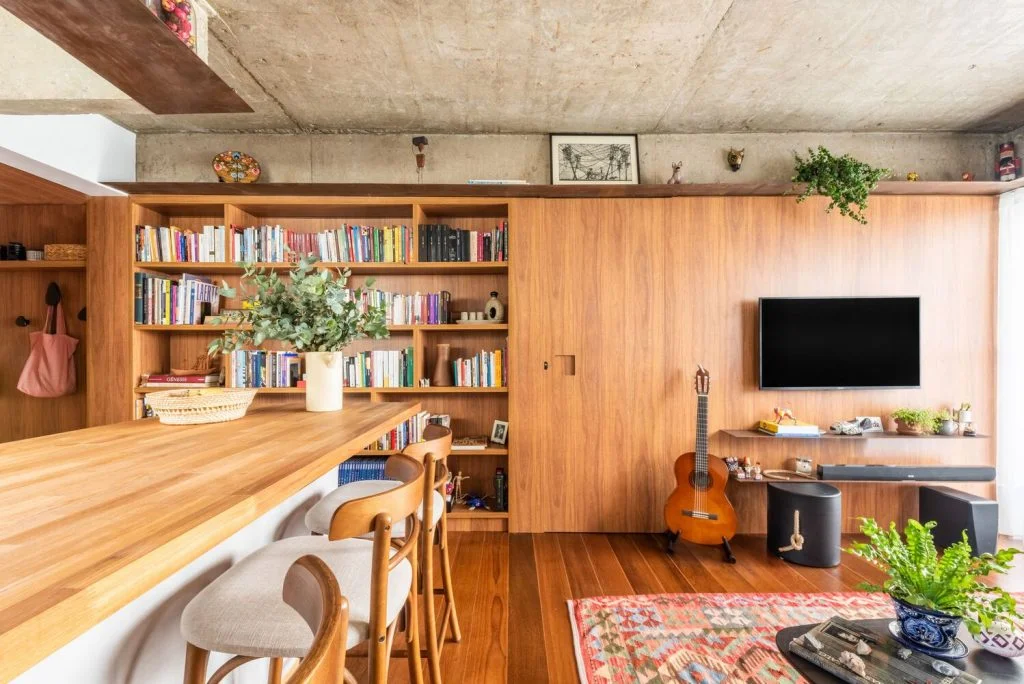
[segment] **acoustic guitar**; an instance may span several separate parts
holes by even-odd
[[[696,451],[682,454],[675,462],[674,469],[677,485],[665,504],[664,514],[670,537],[669,552],[678,538],[704,545],[722,545],[728,562],[735,562],[727,541],[734,536],[737,526],[736,513],[724,492],[729,476],[728,466],[720,459],[708,453],[708,437],[707,420],[710,373],[699,365],[695,378],[695,388],[697,396]]]

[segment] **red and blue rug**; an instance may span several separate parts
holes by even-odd
[[[597,597],[568,601],[580,679],[587,684],[617,684],[682,682],[689,684],[723,684],[727,682],[786,684],[804,681],[777,650],[774,636],[783,627],[820,622],[837,614],[852,620],[893,616],[893,606],[886,595],[853,592],[805,594],[671,594],[613,597]]]

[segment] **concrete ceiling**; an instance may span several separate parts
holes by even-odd
[[[137,131],[167,130],[512,133],[550,132],[927,131],[1004,132],[1024,125],[1024,2],[850,0],[697,0],[681,1],[399,0],[210,0],[210,65],[257,110],[249,115],[153,116],[94,75],[72,74],[72,59],[40,37],[17,37],[30,45],[0,40],[0,61],[23,71],[0,77],[0,112],[98,111]],[[15,19],[0,14],[0,35],[13,35]]]

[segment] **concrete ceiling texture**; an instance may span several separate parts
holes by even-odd
[[[0,33],[17,34],[18,41],[0,41],[0,60],[11,66],[0,79],[0,112],[97,111],[136,131],[386,132],[517,133],[582,132],[671,133],[827,131],[940,131],[1005,132],[1024,124],[1024,2],[963,0],[776,0],[616,0],[350,0],[210,0],[210,64],[256,111],[252,114],[154,116],[94,74],[74,72],[74,60],[8,15],[0,14]]]

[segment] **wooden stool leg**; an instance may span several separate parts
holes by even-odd
[[[424,526],[422,547],[423,557],[421,563],[423,578],[422,594],[424,603],[425,619],[425,636],[426,641],[428,666],[432,684],[442,684],[440,665],[436,608],[434,597],[434,579],[433,556],[435,526]]]
[[[190,643],[187,645],[184,674],[184,684],[205,684],[206,678],[206,672],[209,656],[209,652],[199,648]]]
[[[269,665],[268,684],[281,684],[282,680],[283,666],[283,658],[270,658]]]
[[[406,621],[406,646],[409,670],[409,679],[411,684],[423,684],[423,675],[420,654],[421,645],[419,637],[418,594],[418,571],[419,565],[415,548],[410,554],[409,560],[413,568],[411,589],[407,604],[408,614]]]
[[[448,536],[447,513],[442,514],[440,529],[440,559],[442,582],[447,609],[451,613],[449,622],[453,641],[461,642],[461,631],[458,620],[456,609],[449,550]],[[446,635],[442,634],[440,638],[444,639]]]

